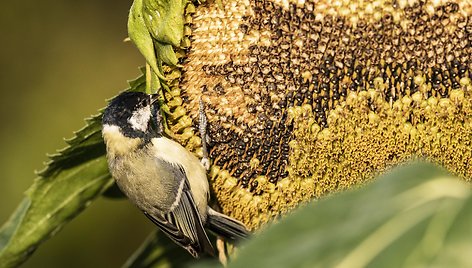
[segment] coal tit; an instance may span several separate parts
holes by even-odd
[[[204,227],[224,237],[234,240],[247,237],[249,233],[243,224],[236,220],[215,211],[208,206],[209,194],[209,188],[206,171],[197,157],[178,143],[165,136],[163,129],[163,121],[160,111],[159,103],[155,100],[155,96],[139,92],[124,92],[112,100],[104,112],[102,122],[103,126],[102,133],[106,146],[109,169],[121,191],[154,223],[169,237],[176,243],[185,249],[195,257],[199,257],[201,253],[205,252],[213,255],[214,249],[210,242]]]

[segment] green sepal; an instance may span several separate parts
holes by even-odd
[[[169,65],[170,66],[176,66],[178,62],[178,60],[176,54],[173,49],[172,45],[168,44],[164,44],[157,42],[155,44],[156,50],[159,60]]]
[[[134,42],[138,49],[145,58],[147,63],[149,64],[153,71],[159,78],[165,80],[165,78],[162,72],[158,67],[158,63],[154,46],[154,42],[152,37],[147,28],[144,20],[143,7],[143,0],[135,0],[132,5],[129,15],[128,22],[128,34],[131,40]]]
[[[184,24],[184,11],[187,0],[143,0],[142,14],[143,14],[144,21],[148,31],[157,42],[164,44],[168,44],[178,47],[183,36]]]

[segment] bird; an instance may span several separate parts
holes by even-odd
[[[163,119],[159,102],[156,96],[142,92],[136,92],[126,91],[112,99],[104,111],[102,119],[102,135],[106,146],[108,166],[111,174],[120,190],[165,234],[174,242],[189,252],[193,257],[198,258],[203,254],[214,255],[214,249],[209,239],[206,229],[216,234],[234,241],[248,238],[250,233],[243,223],[216,211],[209,207],[209,187],[206,170],[197,157],[177,142],[166,136],[163,125]]]

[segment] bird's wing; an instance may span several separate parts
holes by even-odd
[[[167,163],[174,166],[166,170],[173,170],[174,177],[180,184],[176,194],[177,198],[170,208],[169,212],[163,215],[152,215],[146,212],[143,213],[175,242],[191,253],[194,257],[198,257],[199,253],[206,252],[213,255],[214,250],[203,227],[201,219],[190,189],[189,183],[184,170],[180,165]]]

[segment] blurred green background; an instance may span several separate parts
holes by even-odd
[[[22,1],[3,1],[0,11],[0,30],[1,34],[0,67],[0,224],[6,221],[23,197],[23,193],[34,180],[34,170],[42,170],[47,154],[65,146],[62,138],[70,138],[73,131],[81,128],[84,124],[83,119],[93,114],[107,103],[104,101],[127,87],[126,80],[133,79],[140,74],[138,67],[145,63],[136,48],[129,42],[122,42],[127,36],[126,26],[128,10],[132,4],[131,0],[114,1],[110,0],[47,0],[41,1],[26,0]],[[141,243],[154,226],[125,199],[115,200],[100,198],[52,238],[42,245],[22,267],[119,267]]]

